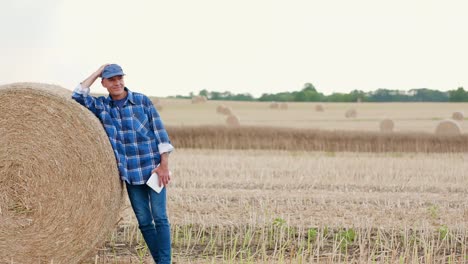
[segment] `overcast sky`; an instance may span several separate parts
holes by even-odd
[[[256,97],[262,94],[300,90],[305,82],[310,82],[322,93],[347,92],[356,89],[367,91],[384,88],[405,90],[422,87],[443,90],[455,89],[459,86],[468,87],[468,1],[464,0],[264,0],[172,0],[168,1],[152,0],[82,0],[78,1],[52,0],[0,0],[0,84],[23,81],[53,83],[71,89],[104,63],[119,63],[126,73],[126,84],[130,89],[154,96],[184,95],[204,89],[211,91],[230,91],[236,93],[250,93]],[[93,86],[94,91],[105,92],[98,81]]]

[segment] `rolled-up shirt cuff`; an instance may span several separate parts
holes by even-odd
[[[79,84],[78,84],[74,90],[74,94],[75,93],[85,96],[83,97],[86,97],[89,95],[90,91],[91,90],[87,87],[82,87],[81,83]]]
[[[160,154],[167,153],[171,153],[174,149],[174,147],[169,143],[160,143],[158,146],[159,152]]]

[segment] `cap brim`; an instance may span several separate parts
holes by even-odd
[[[113,78],[111,77],[118,76],[123,76],[126,74],[122,73],[112,73],[114,74],[110,74],[106,76],[101,76],[101,78],[106,79]]]

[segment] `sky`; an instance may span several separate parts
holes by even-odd
[[[292,92],[302,89],[305,83],[312,83],[321,93],[348,92],[355,89],[370,91],[380,88],[407,90],[414,88],[427,88],[445,91],[455,89],[460,86],[468,87],[468,1],[464,0],[219,0],[138,0],[134,1],[114,0],[14,0],[0,0],[0,84],[29,81],[57,84],[70,90],[105,63],[117,63],[123,66],[127,88],[153,96],[187,95],[202,90],[238,93],[249,93],[256,97],[264,93]],[[98,79],[92,87],[92,92],[105,92]]]

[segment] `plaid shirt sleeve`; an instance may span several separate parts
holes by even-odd
[[[174,148],[171,143],[167,132],[164,126],[160,116],[153,104],[149,98],[146,98],[147,107],[147,111],[149,119],[150,128],[154,131],[155,136],[158,142],[158,146],[159,152],[160,154],[164,153],[168,153],[173,152]]]
[[[95,97],[89,95],[90,89],[86,87],[82,87],[81,84],[78,84],[73,93],[72,98],[79,103],[87,108],[91,111],[97,116],[105,109],[105,107],[102,101],[98,100],[97,101]]]

